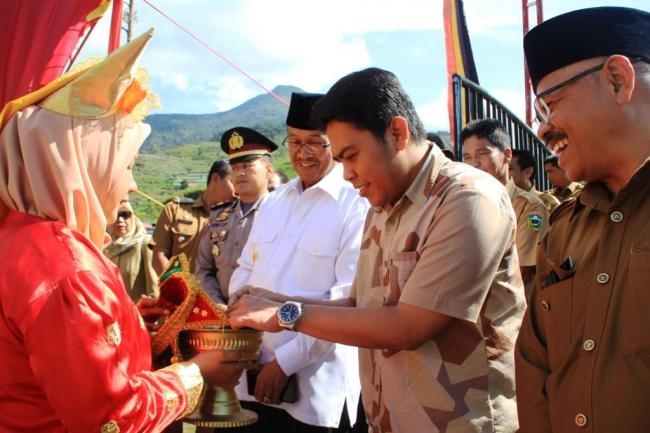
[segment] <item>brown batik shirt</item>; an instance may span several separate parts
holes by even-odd
[[[360,371],[364,403],[372,432],[515,432],[517,427],[514,381],[513,348],[525,306],[524,294],[514,247],[516,221],[508,195],[504,187],[490,175],[444,157],[441,151],[433,147],[416,179],[407,192],[393,207],[371,210],[367,219],[353,291],[359,307],[394,305],[401,302],[449,316],[453,319],[436,335],[417,349],[396,351],[360,349]],[[391,323],[377,323],[388,328]]]

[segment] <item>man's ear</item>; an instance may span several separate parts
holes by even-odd
[[[403,150],[410,138],[410,134],[408,122],[405,117],[399,116],[394,116],[391,120],[389,127],[389,132],[392,136],[394,140],[396,150]]]
[[[504,162],[508,165],[512,158],[512,149],[510,148],[505,148],[504,150],[503,148]]]
[[[635,83],[635,72],[632,64],[627,57],[620,55],[612,55],[607,59],[603,69],[606,77],[610,83],[615,94],[616,101],[620,104],[628,102],[631,98]]]

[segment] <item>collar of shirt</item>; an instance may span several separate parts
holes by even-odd
[[[429,145],[429,149],[425,155],[423,163],[421,168],[413,182],[400,201],[405,197],[409,199],[413,203],[421,207],[425,204],[430,194],[431,190],[437,179],[443,162],[444,156],[441,150],[436,146]]]
[[[403,196],[398,199],[394,206],[389,204],[382,207],[375,207],[374,210],[377,213],[395,214],[405,208],[406,203],[413,203],[420,207],[424,206],[434,185],[439,173],[441,167],[443,163],[444,155],[440,149],[435,146],[430,145],[426,153],[421,167],[416,177]]]
[[[244,216],[253,211],[257,210],[260,206],[265,197],[270,193],[267,192],[259,198],[254,203],[250,204],[246,204],[242,203],[240,199],[237,199],[237,200],[234,207],[237,206],[239,207],[241,211],[243,216]]]
[[[204,196],[205,193],[203,193],[192,203],[191,207],[204,207],[206,206],[206,202]]]
[[[586,184],[578,196],[576,205],[574,209],[574,213],[580,208],[584,206],[592,208],[603,213],[609,213],[613,206],[617,206],[630,195],[629,191],[632,190],[632,194],[637,191],[639,183],[646,184],[650,181],[650,158],[647,158],[645,162],[636,171],[625,186],[612,198],[609,191],[601,182],[591,182]]]
[[[309,190],[315,189],[319,189],[326,193],[336,200],[338,199],[341,189],[345,185],[345,181],[343,177],[343,169],[341,163],[335,163],[334,167],[317,183],[309,188]],[[304,192],[301,179],[297,177],[288,184],[287,189],[293,189],[300,193]]]

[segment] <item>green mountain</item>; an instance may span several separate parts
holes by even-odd
[[[230,110],[218,113],[193,115],[189,114],[153,114],[147,117],[147,121],[152,127],[152,133],[145,142],[142,151],[146,153],[155,152],[162,149],[183,144],[195,143],[203,141],[213,141],[218,142],[223,132],[235,126],[247,126],[258,130],[271,137],[284,134],[286,117],[288,108],[272,96],[268,94],[261,94]],[[303,92],[300,88],[289,86],[278,86],[272,90],[277,95],[289,103],[292,92]]]
[[[292,178],[295,174],[290,164],[286,149],[281,144],[286,135],[286,128],[285,124],[288,108],[268,94],[261,94],[226,112],[208,114],[154,114],[147,117],[146,122],[151,125],[152,131],[142,148],[134,169],[134,175],[139,189],[143,194],[137,193],[131,194],[131,201],[138,216],[145,222],[155,223],[161,210],[160,203],[164,203],[176,196],[196,197],[205,187],[207,174],[213,161],[226,157],[220,146],[219,141],[223,132],[235,126],[247,126],[255,129],[272,139],[279,147],[273,156],[274,166]],[[291,86],[277,86],[272,92],[289,102],[292,92],[302,92],[302,89]]]
[[[134,168],[134,174],[140,193],[133,193],[130,198],[136,214],[145,222],[155,223],[162,209],[161,205],[176,196],[195,197],[205,188],[207,174],[213,161],[226,157],[220,146],[219,141],[224,131],[236,126],[246,126],[256,129],[273,140],[280,147],[273,154],[273,165],[293,179],[295,173],[290,163],[286,149],[281,144],[286,135],[286,117],[288,108],[268,94],[261,94],[226,112],[210,114],[156,114],[148,116],[146,120],[152,127],[152,133],[145,142]],[[279,86],[272,90],[286,101],[290,101],[291,92],[303,90],[292,86]],[[442,131],[437,133],[449,144],[449,133]]]

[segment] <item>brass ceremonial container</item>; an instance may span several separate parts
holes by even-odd
[[[183,419],[183,421],[200,427],[223,428],[243,427],[257,422],[258,417],[255,412],[242,408],[233,388],[225,388],[206,384],[203,394],[194,412]],[[188,359],[201,352],[218,349],[229,350],[239,350],[252,352],[251,358],[242,360],[256,360],[259,355],[259,351],[262,341],[262,332],[253,330],[237,330],[218,328],[204,328],[194,330],[190,329],[181,331],[178,336],[179,348],[183,359]]]

